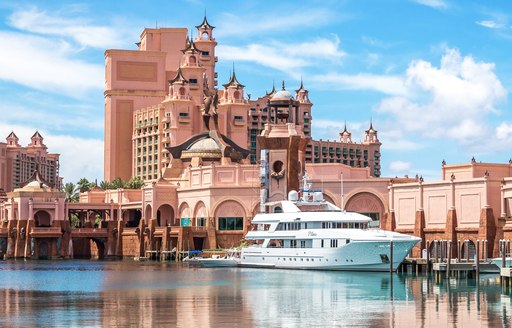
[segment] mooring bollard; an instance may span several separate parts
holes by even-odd
[[[451,263],[451,240],[447,242],[447,267],[446,276],[449,280],[450,275]]]
[[[438,240],[434,240],[434,263],[437,263],[438,261]]]
[[[393,273],[393,242],[391,239],[390,244],[390,270],[389,268],[390,273]]]
[[[426,255],[426,265],[425,272],[427,273],[429,272],[430,258],[430,247],[429,242],[427,239],[426,246],[427,250]]]
[[[469,263],[469,240],[465,240],[465,255],[466,263]]]
[[[461,262],[461,255],[462,251],[461,244],[461,240],[457,240],[457,262]]]
[[[476,243],[476,249],[475,262],[476,274],[477,280],[479,276],[480,262],[479,264],[480,250],[480,240],[477,240]]]

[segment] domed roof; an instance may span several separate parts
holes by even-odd
[[[193,144],[192,144],[188,150],[198,151],[207,150],[220,150],[220,146],[216,143],[214,139],[210,138],[206,138],[201,140],[200,140]]]
[[[270,99],[270,102],[277,102],[288,101],[293,100],[293,97],[291,93],[285,89],[284,80],[282,83],[282,88],[281,90],[274,93]]]
[[[217,142],[212,138],[208,137],[208,138],[201,139],[194,143],[187,149],[183,151],[181,157],[184,158],[200,157],[203,158],[218,159],[222,157],[222,152],[221,148]]]
[[[292,94],[289,91],[285,90],[281,90],[277,92],[272,96],[271,100],[288,100],[293,98]]]

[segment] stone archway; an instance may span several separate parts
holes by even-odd
[[[196,205],[194,213],[194,221],[195,219],[194,225],[197,226],[207,226],[208,217],[209,217],[205,204],[201,201],[196,204]]]
[[[216,226],[217,230],[238,230],[240,231],[244,229],[245,216],[246,217],[244,208],[239,202],[232,200],[228,200],[220,204],[219,204],[215,210],[215,214]]]
[[[44,210],[39,210],[34,214],[34,218],[36,227],[51,227],[51,214]]]
[[[158,226],[164,226],[169,224],[174,225],[175,221],[174,216],[174,210],[171,205],[167,204],[163,204],[158,208],[157,213],[157,220]]]
[[[190,226],[191,224],[191,217],[190,208],[188,204],[188,203],[185,202],[181,204],[179,214],[180,212],[179,218],[180,222],[178,222],[178,225],[183,226]]]
[[[123,221],[126,225],[126,227],[132,227],[134,228],[139,226],[140,221],[142,217],[142,211],[139,209],[129,209],[124,211],[122,215]]]
[[[345,210],[360,213],[366,215],[372,218],[372,222],[370,224],[371,227],[380,227],[380,220],[383,216],[385,212],[385,208],[379,197],[369,192],[362,192],[354,195],[348,199],[346,203]]]

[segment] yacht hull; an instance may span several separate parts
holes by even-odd
[[[383,271],[396,270],[411,250],[420,240],[415,238],[407,240],[393,240],[393,263],[391,266],[390,241],[354,241],[341,247],[335,248],[273,248],[247,247],[242,249],[240,266],[291,269],[328,270],[359,271]]]

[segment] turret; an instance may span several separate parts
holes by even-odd
[[[343,143],[352,143],[351,137],[351,133],[347,130],[347,126],[345,121],[345,124],[344,129],[342,133],[340,133],[340,142]]]
[[[208,81],[209,92],[213,93],[217,83],[216,79],[217,75],[215,72],[215,63],[217,62],[217,58],[215,55],[215,48],[217,44],[213,35],[213,29],[216,28],[208,23],[206,16],[206,12],[203,21],[200,25],[196,26],[197,30],[197,37],[194,42],[199,50],[199,56],[200,62],[205,69],[205,73]]]
[[[14,132],[11,132],[6,139],[7,143],[7,147],[21,147],[18,142],[19,140],[19,139],[15,134]]]
[[[307,90],[304,88],[302,79],[301,77],[301,81],[299,89],[295,90],[296,94],[295,99],[302,103],[310,103],[308,94],[308,90]]]
[[[244,95],[244,88],[245,86],[240,83],[237,79],[233,64],[233,71],[230,77],[230,80],[225,84],[223,84],[224,90],[223,96],[220,102],[227,103],[241,103],[245,102]]]
[[[46,148],[46,147],[43,142],[43,138],[39,132],[37,130],[31,138],[31,143],[27,146],[31,147]]]
[[[373,127],[372,121],[370,121],[370,125],[369,129],[365,131],[365,136],[364,143],[380,143],[380,142],[377,136],[377,129],[376,131]]]
[[[190,98],[189,81],[184,77],[180,68],[177,73],[175,77],[169,81],[169,98],[172,99],[189,100]]]

